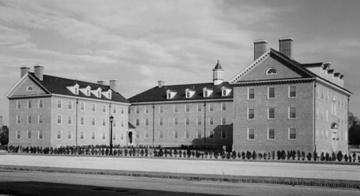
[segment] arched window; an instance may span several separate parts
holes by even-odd
[[[277,74],[277,70],[274,68],[269,68],[268,70],[267,68],[266,75],[276,75]]]

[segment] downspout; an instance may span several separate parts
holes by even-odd
[[[206,122],[207,124],[206,119],[206,102],[203,103],[204,109],[204,148],[206,144]]]
[[[313,95],[313,122],[314,120],[313,125],[313,138],[314,148],[314,152],[316,152],[316,117],[317,119],[316,112],[316,89],[317,85],[315,80],[314,82]]]
[[[76,101],[76,109],[75,107],[76,111],[76,114],[75,119],[76,117],[75,122],[76,126],[75,127],[75,145],[78,146],[78,104],[79,102],[77,98]]]
[[[110,135],[112,123],[110,123],[111,109],[111,102],[109,102],[109,106],[108,117],[109,118],[105,121],[108,122],[109,128],[109,137],[111,137],[111,134]],[[110,141],[111,143],[112,138],[110,138],[109,143],[109,147],[110,145]]]
[[[152,120],[153,123],[152,128],[152,145],[154,148],[155,134],[155,106],[156,105],[152,104],[152,111],[153,109]]]

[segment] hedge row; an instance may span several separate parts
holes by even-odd
[[[45,154],[54,155],[77,155],[100,156],[138,157],[155,157],[178,158],[203,159],[225,159],[248,160],[277,160],[310,161],[321,162],[325,161],[340,162],[360,162],[360,156],[356,156],[355,152],[352,155],[348,154],[344,154],[340,151],[337,153],[322,153],[318,154],[317,152],[310,153],[306,153],[303,151],[285,151],[283,150],[279,151],[263,152],[247,151],[235,152],[237,151],[228,152],[220,150],[207,150],[176,148],[150,147],[122,147],[118,146],[114,147],[111,155],[109,146],[70,146],[54,148],[52,147],[32,147],[10,146],[8,148],[8,152],[13,153]]]

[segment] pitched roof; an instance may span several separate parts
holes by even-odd
[[[79,86],[79,88],[84,88],[88,86],[90,86],[92,91],[101,87],[102,91],[106,91],[110,89],[109,85],[105,85],[94,83],[77,80],[58,77],[56,76],[47,75],[43,75],[43,80],[41,81],[35,76],[33,72],[29,72],[30,79],[39,84],[41,88],[45,88],[46,91],[52,94],[58,94],[78,97],[89,98],[101,100],[105,100],[109,101],[110,100],[103,96],[99,97],[99,98],[92,94],[89,95],[91,96],[87,96],[80,92],[79,93],[78,95],[74,94],[69,90],[68,91],[67,87],[76,85],[77,83]],[[112,91],[111,101],[121,102],[128,103],[128,100],[125,98],[119,93],[113,90]]]
[[[166,85],[160,88],[157,86],[143,92],[132,97],[128,99],[131,103],[142,102],[148,102],[167,101],[172,102],[170,101],[189,100],[195,100],[214,99],[225,98],[232,99],[233,97],[232,91],[230,92],[228,96],[222,96],[222,90],[221,92],[222,86],[232,90],[232,87],[228,82],[224,82],[218,85],[214,85],[213,83],[198,83],[192,84],[170,85]],[[213,90],[213,93],[208,97],[203,97],[203,88],[205,88]],[[185,93],[186,89],[194,90],[195,94],[190,98],[186,98]],[[167,90],[171,90],[173,92],[177,92],[175,96],[171,99],[167,99],[166,92]]]

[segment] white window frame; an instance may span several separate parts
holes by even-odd
[[[295,98],[297,97],[297,86],[295,85],[289,85],[288,88],[288,98]],[[291,87],[295,87],[295,96],[293,97],[291,95]]]
[[[16,139],[21,139],[21,132],[17,130],[15,133],[16,133]]]
[[[86,103],[82,102],[80,104],[80,110],[85,111],[85,104]]]
[[[275,135],[276,133],[275,128],[267,128],[267,140],[275,140],[276,136]],[[270,130],[273,130],[274,132],[274,138],[270,138]]]
[[[20,124],[21,122],[20,116],[18,115],[16,115],[16,124]]]
[[[221,111],[226,111],[226,103],[221,103]]]
[[[31,139],[31,138],[32,135],[31,130],[27,130],[27,136],[26,134],[27,138],[26,136],[27,139]]]
[[[20,100],[16,100],[16,109],[21,109],[21,101]]]
[[[288,140],[296,140],[297,138],[297,133],[296,128],[292,127],[289,127],[288,130]],[[290,138],[291,129],[295,129],[295,138],[293,139],[294,138]]]
[[[57,124],[62,124],[62,115],[57,115],[56,121],[57,119]],[[59,116],[60,118],[60,123],[59,120]]]
[[[58,99],[57,104],[57,108],[60,109],[62,108],[62,100],[60,99]]]
[[[32,104],[31,100],[28,100],[28,109],[31,109],[32,108]]]
[[[248,87],[247,90],[248,91],[247,94],[247,100],[255,100],[256,96],[255,98],[255,88],[251,87]],[[254,98],[250,98],[250,89],[253,89],[254,91]]]
[[[255,141],[255,129],[253,128],[247,128],[247,140],[250,141]],[[253,136],[254,134],[254,138],[252,139],[250,139],[250,130],[253,130],[254,132]]]
[[[61,140],[62,136],[62,131],[58,130],[56,135],[56,139],[59,140]],[[61,135],[60,136],[60,137],[57,136]],[[60,134],[59,135],[59,133],[60,133]]]
[[[255,110],[254,108],[247,108],[247,120],[255,120],[256,116],[255,118]],[[250,109],[252,109],[254,112],[253,114],[254,118],[249,118],[249,116],[250,112],[249,114]]]
[[[42,115],[38,115],[38,124],[42,124],[43,122]]]
[[[39,99],[38,106],[38,108],[43,108],[44,107],[43,103],[44,104],[42,99]]]
[[[43,131],[42,130],[38,130],[38,139],[43,140],[44,138]],[[41,137],[40,138],[40,136],[41,136]]]
[[[82,117],[80,117],[80,125],[83,126],[85,125],[85,119],[82,115]]]
[[[270,99],[275,99],[276,98],[276,94],[275,87],[267,87],[267,98]],[[274,97],[270,97],[270,88],[273,88],[274,90]]]
[[[190,111],[190,104],[186,103],[188,104],[185,104],[185,112],[189,113]]]
[[[297,111],[296,110],[297,110],[295,106],[288,106],[288,119],[297,119]],[[295,108],[295,114],[295,118],[292,118],[291,115],[291,108]]]
[[[275,120],[276,118],[276,111],[275,107],[267,107],[267,119],[270,120]],[[272,118],[270,118],[270,109],[274,109],[274,117]]]

